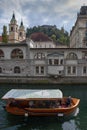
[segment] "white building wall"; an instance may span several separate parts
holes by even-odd
[[[52,42],[34,42],[33,46],[34,44],[34,48],[55,48],[55,44]]]
[[[48,66],[48,74],[51,75],[57,75],[57,76],[62,74],[62,73],[64,70],[64,66]]]
[[[23,54],[25,60],[26,58],[26,47],[20,46],[21,47],[17,46],[19,47],[15,46],[11,47],[12,46],[8,47],[10,46],[2,46],[1,48],[0,46],[0,51],[1,49],[4,53],[4,59],[11,59],[11,52],[15,49],[19,49],[23,51]]]
[[[6,45],[8,46],[0,46],[0,49],[5,53],[5,57],[4,59],[0,59],[0,66],[2,69],[2,73],[0,73],[1,76],[43,76],[58,75],[63,74],[63,76],[87,76],[87,72],[83,74],[83,67],[86,66],[87,68],[87,58],[82,56],[83,54],[81,53],[86,52],[86,49],[74,49],[76,48],[71,49],[67,48],[68,49],[62,49],[62,51],[59,47],[59,49],[55,48],[51,49],[52,48],[46,49],[42,49],[38,48],[36,49],[34,48],[29,50],[29,48],[28,47],[24,45],[25,46],[15,46],[15,45],[10,46]],[[11,59],[11,53],[13,49],[15,49],[18,48],[22,50],[24,54],[24,58],[22,59]],[[67,59],[67,55],[72,52],[75,53],[77,56],[77,60],[73,60]],[[76,73],[74,74],[68,74],[67,71],[68,66],[71,67],[71,72],[74,66],[75,68],[76,66]],[[40,53],[45,55],[45,57],[40,59],[35,59],[34,55],[38,54]],[[15,66],[19,66],[21,71],[21,73],[17,74],[14,73],[14,68]],[[41,67],[45,68],[44,69],[44,73],[37,74],[36,71],[36,66],[38,66],[40,71],[41,71]],[[58,65],[54,64],[54,60],[56,59],[60,60],[59,61]],[[49,64],[49,59],[52,59],[52,65]],[[63,64],[60,63],[61,59],[63,59]],[[29,56],[28,58],[28,54],[29,52]]]

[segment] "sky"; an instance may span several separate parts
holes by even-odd
[[[8,29],[8,26],[12,17],[13,12],[15,13],[16,21],[17,19],[17,23],[19,26],[22,19],[25,27],[25,28],[29,28],[34,26],[43,25],[55,25],[60,29],[62,27],[64,27],[66,31],[68,31],[70,34],[70,31],[75,23],[77,17],[77,13],[78,13],[82,5],[87,5],[87,0],[0,0],[0,36],[1,34],[3,29],[3,25],[6,25]]]

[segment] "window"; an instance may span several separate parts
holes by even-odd
[[[68,74],[71,74],[71,68],[72,67],[68,66],[67,71]]]
[[[22,32],[19,33],[20,37],[22,36]]]
[[[87,69],[86,71],[86,66],[84,66],[83,69],[83,74],[87,74],[86,73]]]
[[[58,59],[54,59],[54,65],[58,65],[59,64],[59,60]]]
[[[3,59],[4,57],[4,53],[1,49],[0,51],[0,59]]]
[[[36,66],[36,74],[39,74],[39,66]]]
[[[17,33],[17,29],[16,27],[16,31]]]
[[[38,53],[38,59],[41,59],[41,53]]]
[[[34,58],[37,59],[44,59],[45,58],[45,54],[43,53],[39,53],[35,54]]]
[[[14,69],[14,73],[20,73],[20,67],[16,66]]]
[[[78,58],[76,54],[72,52],[68,54],[66,58],[66,59],[71,60],[77,60]]]
[[[11,29],[12,32],[14,30],[12,26]]]
[[[41,56],[43,60],[45,58],[45,54],[41,53],[43,54]]]
[[[72,73],[75,74],[76,72],[76,67],[74,65],[72,68]]]
[[[0,66],[0,73],[2,73],[2,68]]]
[[[63,71],[59,71],[59,74],[63,73],[61,72]]]
[[[38,75],[44,74],[44,66],[36,66],[36,74],[40,74]]]
[[[68,66],[67,69],[67,74],[71,75],[69,74],[73,75],[76,74],[76,66]]]
[[[22,50],[18,49],[14,49],[11,54],[11,58],[14,59],[23,59],[23,54]]]
[[[52,59],[49,59],[49,65],[52,65]]]
[[[60,65],[63,65],[63,59],[60,60]]]
[[[41,66],[41,74],[44,74],[44,68],[45,67]]]

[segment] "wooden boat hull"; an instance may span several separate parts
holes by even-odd
[[[74,103],[75,105],[69,107],[65,107],[61,108],[63,107],[59,108],[27,108],[29,107],[26,108],[12,107],[8,105],[7,105],[5,109],[6,109],[6,111],[10,113],[15,115],[30,116],[53,116],[64,117],[71,116],[72,114],[72,117],[75,113],[79,104],[80,100],[75,98],[73,98]]]

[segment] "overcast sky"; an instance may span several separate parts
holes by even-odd
[[[13,11],[15,12],[15,16],[19,26],[22,18],[25,27],[31,27],[41,25],[55,25],[60,29],[63,25],[65,29],[65,30],[69,32],[71,32],[70,31],[76,20],[77,14],[77,12],[79,12],[81,6],[85,5],[83,4],[87,5],[87,0],[0,0],[0,35],[2,32],[3,25],[9,26],[8,25],[12,17]]]

